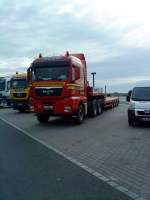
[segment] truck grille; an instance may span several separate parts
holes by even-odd
[[[56,88],[35,88],[36,97],[37,96],[49,96],[47,97],[52,96],[61,96],[62,92],[62,88],[58,87]]]
[[[27,95],[27,93],[15,93],[12,95],[16,98],[25,98]]]

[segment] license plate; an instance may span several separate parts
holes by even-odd
[[[20,106],[24,105],[22,103],[18,103],[19,107]]]
[[[142,118],[143,121],[150,121],[150,118]]]
[[[44,106],[44,110],[52,110],[54,108],[51,106]]]

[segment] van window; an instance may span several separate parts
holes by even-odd
[[[150,87],[136,87],[134,88],[133,89],[132,96],[132,100],[137,101],[150,101]]]

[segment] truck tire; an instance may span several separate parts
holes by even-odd
[[[45,123],[48,122],[49,116],[48,114],[38,114],[37,116],[37,120],[41,123]]]
[[[11,107],[11,101],[9,100],[7,100],[7,106],[10,107]]]
[[[102,112],[102,105],[100,100],[98,100],[97,103],[97,113],[99,116]]]
[[[90,115],[91,117],[95,117],[97,114],[97,102],[98,101],[94,100],[92,101],[90,107],[91,105],[90,111]]]
[[[24,108],[20,108],[17,110],[21,113],[25,112],[25,109]]]
[[[78,108],[78,110],[76,116],[76,122],[77,124],[81,124],[83,122],[85,114],[84,110],[84,106],[80,104]]]

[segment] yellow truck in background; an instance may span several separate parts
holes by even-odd
[[[14,110],[20,110],[18,111],[23,112],[30,109],[29,102],[29,96],[30,88],[29,83],[27,79],[27,73],[20,73],[16,72],[16,74],[11,78],[10,85],[10,94],[11,98],[12,106]]]

